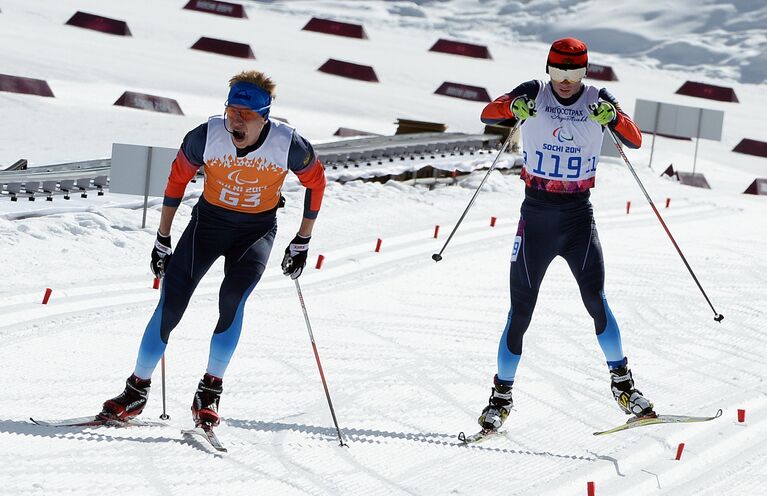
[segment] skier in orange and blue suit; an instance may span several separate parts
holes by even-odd
[[[207,368],[193,399],[192,412],[196,424],[218,425],[220,421],[218,410],[224,374],[236,348],[242,328],[245,302],[259,281],[265,269],[277,230],[276,213],[282,202],[280,191],[288,171],[294,172],[306,190],[302,220],[298,232],[286,249],[282,264],[283,273],[294,279],[299,277],[305,265],[312,231],[321,203],[325,186],[324,168],[309,142],[291,127],[268,118],[276,84],[262,72],[246,71],[232,77],[224,116],[213,117],[187,134],[173,163],[164,198],[160,223],[152,254],[151,267],[156,277],[164,279],[159,303],[144,332],[133,374],[128,378],[123,393],[105,402],[101,417],[122,420],[141,414],[146,404],[153,372],[165,351],[171,331],[177,326],[197,285],[214,262],[224,256],[224,275],[219,294],[219,318],[212,335]],[[205,175],[204,190],[174,251],[171,248],[170,227],[187,185],[202,167]]]

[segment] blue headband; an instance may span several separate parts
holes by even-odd
[[[246,82],[238,82],[230,88],[226,105],[235,105],[247,107],[258,113],[264,118],[268,118],[272,99],[269,93],[262,88],[254,84]]]

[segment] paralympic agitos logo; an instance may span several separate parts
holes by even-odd
[[[227,177],[230,181],[234,181],[238,185],[253,184],[257,184],[259,181],[259,179],[251,180],[247,180],[240,178],[240,174],[244,171],[240,170],[235,170],[229,173]]]
[[[570,142],[574,140],[573,136],[567,134],[563,129],[563,127],[559,127],[554,130],[552,134],[557,140],[557,141],[561,143]]]

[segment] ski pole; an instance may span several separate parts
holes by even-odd
[[[620,155],[635,179],[651,207],[681,258],[690,274],[704,297],[706,301],[715,315],[714,320],[720,322],[723,320],[724,316],[716,311],[710,300],[685,257],[656,207],[628,159],[619,141],[611,129],[606,127]],[[591,104],[591,107],[595,107],[595,104]]]
[[[337,420],[332,402],[327,384],[321,364],[316,344],[311,327],[306,307],[298,280],[294,279],[296,290],[302,309],[311,343],[321,379],[333,421],[336,428],[340,446],[348,446],[344,441]]]
[[[166,411],[166,384],[165,359],[164,352],[161,358],[161,377],[162,399],[162,413],[159,418],[163,420],[167,420],[170,418]]]
[[[519,119],[511,129],[507,138],[502,145],[498,153],[489,169],[479,185],[467,206],[439,252],[432,255],[432,259],[436,262],[442,261],[442,254],[473,204],[486,180],[494,169],[501,155],[506,149],[510,143],[513,135],[519,127],[522,121]]]

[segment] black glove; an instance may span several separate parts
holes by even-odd
[[[154,275],[159,279],[163,278],[167,267],[169,264],[172,256],[171,237],[161,235],[158,229],[158,231],[153,250],[152,249],[150,266]]]
[[[293,279],[297,279],[301,274],[306,263],[308,252],[309,242],[312,237],[304,237],[297,234],[285,250],[285,255],[281,264],[284,275],[288,275]]]

